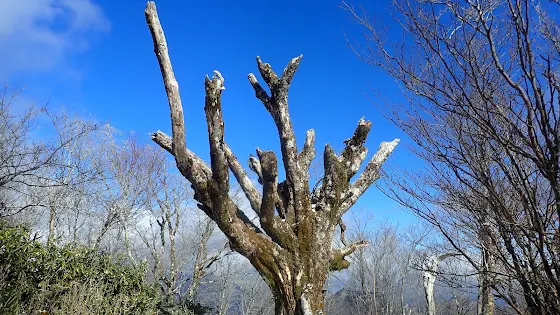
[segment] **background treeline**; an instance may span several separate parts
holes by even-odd
[[[23,314],[46,311],[50,314],[175,314],[187,312],[214,314],[273,314],[274,306],[270,290],[246,260],[230,250],[224,237],[196,206],[189,186],[159,148],[141,143],[133,133],[124,133],[110,126],[81,119],[62,112],[55,114],[45,109],[37,109],[18,102],[18,89],[4,88],[0,100],[0,206],[0,288],[2,313]],[[407,314],[424,314],[426,307],[422,284],[421,259],[437,245],[425,227],[403,230],[391,225],[363,219],[366,215],[357,214],[345,237],[355,239],[370,239],[375,244],[354,255],[349,271],[334,274],[329,281],[327,311],[332,314],[393,314],[405,310]],[[436,296],[441,308],[452,310],[453,314],[472,313],[476,305],[471,292],[440,281]],[[238,188],[232,194],[239,204],[248,204]],[[462,265],[456,263],[442,268],[451,270]]]

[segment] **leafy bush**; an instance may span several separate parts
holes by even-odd
[[[116,258],[106,254],[101,254],[91,249],[81,246],[65,246],[43,245],[31,238],[27,229],[20,226],[11,227],[0,222],[0,314],[27,314],[36,313],[43,310],[51,314],[157,314],[156,307],[159,301],[157,290],[145,281],[145,266],[134,267],[127,265],[122,257]]]

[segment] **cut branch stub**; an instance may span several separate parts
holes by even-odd
[[[323,180],[320,205],[318,210],[329,211],[332,209],[337,209],[340,204],[342,195],[346,192],[348,185],[348,179],[347,170],[336,155],[332,147],[327,144],[324,151],[324,168],[325,172]]]
[[[252,210],[259,214],[261,206],[261,201],[262,197],[253,184],[247,175],[243,167],[233,153],[225,141],[222,145],[225,154],[230,168],[236,179],[250,203]],[[262,181],[259,176],[259,181],[262,185]],[[260,164],[259,167],[260,170]]]
[[[257,152],[262,169],[263,193],[263,197],[260,212],[261,223],[266,230],[265,226],[269,225],[272,221],[274,215],[277,198],[277,184],[278,168],[276,156],[273,151],[262,151],[257,148]]]
[[[211,80],[208,76],[205,79],[205,88],[206,92],[205,105],[205,110],[208,129],[208,133],[210,146],[210,154],[213,177],[218,189],[226,193],[229,191],[229,170],[227,160],[222,146],[224,139],[224,128],[221,105],[221,94],[224,89],[224,80],[219,71],[214,71],[214,75]]]
[[[357,250],[364,247],[368,246],[371,242],[363,240],[351,244],[341,249],[334,249],[330,263],[329,269],[332,271],[338,271],[343,270],[349,267],[350,264],[351,263],[344,258],[353,253]]]
[[[279,79],[277,75],[273,70],[270,64],[262,62],[260,56],[257,56],[257,62],[259,71],[262,77],[265,82],[269,87],[272,90],[277,88],[278,81]]]
[[[315,148],[315,133],[313,129],[309,129],[306,134],[306,139],[302,150],[299,155],[299,159],[300,167],[302,168],[302,172],[304,172],[308,175],[310,165],[314,158],[316,153]],[[307,176],[307,180],[310,178]]]
[[[344,165],[349,171],[349,178],[355,175],[364,159],[366,158],[368,149],[364,145],[371,127],[372,123],[369,121],[367,121],[362,117],[359,121],[358,125],[352,137],[344,141],[346,145],[341,155],[341,161]]]
[[[299,56],[292,59],[288,64],[284,70],[281,77],[283,81],[283,83],[287,85],[288,86],[285,88],[289,87],[301,60],[303,56],[304,55],[299,55]]]
[[[260,162],[255,156],[251,155],[250,154],[249,162],[248,160],[249,168],[254,172],[255,172],[258,177],[258,181],[261,185],[263,184],[262,179],[262,171],[261,167]]]

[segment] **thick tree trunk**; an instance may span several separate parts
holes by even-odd
[[[291,283],[283,283],[282,291],[274,290],[275,306],[275,315],[308,315],[323,314],[325,295],[323,289],[324,281],[319,280],[312,284],[311,281],[301,284],[301,287],[305,287],[305,292],[298,292],[298,286]],[[286,295],[285,291],[289,291],[291,295]]]
[[[299,315],[322,314],[325,303],[325,285],[329,271],[337,266],[331,266],[331,246],[332,232],[328,232],[324,239],[310,235],[313,240],[312,247],[318,250],[308,251],[304,248],[299,249],[296,254],[288,254],[279,251],[278,255],[273,254],[274,266],[277,266],[274,273],[269,273],[267,268],[263,268],[257,264],[254,264],[257,269],[265,280],[273,293],[275,300],[275,310],[277,315]],[[335,231],[333,227],[330,231]]]

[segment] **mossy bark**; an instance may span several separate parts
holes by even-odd
[[[270,96],[251,73],[248,77],[257,97],[271,115],[277,128],[286,180],[278,182],[278,161],[274,152],[256,149],[257,157],[251,156],[248,165],[256,174],[263,187],[262,194],[256,189],[239,162],[226,143],[222,110],[221,95],[224,89],[224,79],[218,70],[213,76],[205,79],[205,109],[210,149],[210,166],[186,148],[184,119],[178,84],[173,73],[165,39],[154,3],[149,1],[145,12],[147,22],[151,32],[171,111],[172,138],[160,131],[153,133],[151,138],[159,145],[174,156],[180,173],[191,182],[199,208],[214,221],[229,240],[232,249],[247,258],[266,282],[274,294],[276,314],[289,315],[323,314],[324,302],[324,287],[329,271],[346,269],[350,263],[344,259],[357,249],[369,243],[364,241],[349,244],[341,237],[342,248],[332,248],[334,231],[337,225],[341,226],[342,236],[344,231],[341,217],[379,176],[379,169],[398,143],[398,139],[383,143],[356,180],[351,180],[368,154],[364,144],[372,123],[361,119],[352,137],[345,141],[346,146],[341,154],[337,156],[330,146],[325,147],[324,176],[320,185],[310,190],[309,177],[309,166],[315,155],[313,130],[308,131],[303,149],[299,152],[288,108],[288,90],[302,57],[292,58],[280,76],[276,74],[270,65],[257,58],[257,64],[260,74],[270,90]],[[233,173],[259,220],[258,226],[230,199],[229,171]]]

